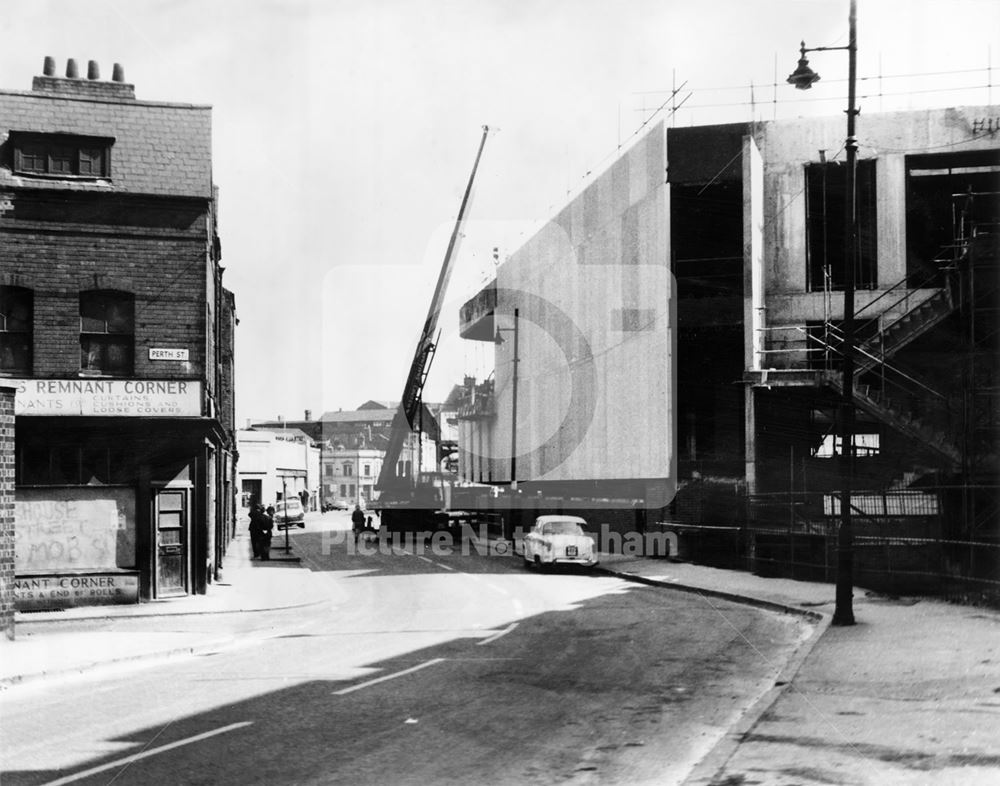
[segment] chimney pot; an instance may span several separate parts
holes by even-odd
[[[114,63],[113,68],[112,80],[116,82],[124,82],[125,78],[124,67],[119,63]]]
[[[44,57],[43,74],[46,76],[55,76],[56,66],[55,59],[49,55]]]
[[[71,58],[67,60],[66,75],[67,78],[79,78],[78,68],[76,60]]]
[[[88,63],[88,74],[87,78],[90,80],[100,80],[100,75],[99,66],[98,62],[94,60],[90,60]]]

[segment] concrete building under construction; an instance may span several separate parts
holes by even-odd
[[[498,343],[494,378],[469,387],[461,412],[460,471],[467,480],[504,484],[565,509],[607,508],[611,500],[678,531],[681,551],[691,557],[806,577],[830,577],[842,474],[839,404],[844,383],[841,356],[844,316],[846,183],[842,117],[675,128],[657,124],[498,268],[497,278],[462,307],[459,321],[464,338]],[[998,467],[997,231],[1000,220],[1000,106],[980,106],[866,115],[859,121],[856,196],[854,427],[854,506],[858,582],[964,593],[996,593],[1000,546]]]

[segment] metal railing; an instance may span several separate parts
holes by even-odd
[[[857,586],[893,594],[933,596],[960,602],[1000,606],[1000,486],[938,486],[919,489],[886,489],[852,493],[854,569]],[[839,508],[836,491],[757,494],[747,498],[748,568],[765,575],[781,575],[804,579],[831,581],[835,580],[835,553]],[[981,500],[981,508],[970,504],[970,499]],[[969,519],[968,526],[956,523]]]

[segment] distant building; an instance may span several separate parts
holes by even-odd
[[[117,64],[111,81],[100,80],[93,62],[88,77],[58,76],[47,57],[44,75],[35,77],[30,91],[0,90],[0,384],[16,387],[16,575],[19,609],[159,599],[206,591],[232,534],[234,521],[234,297],[223,285],[215,187],[212,180],[211,107],[139,100]]]
[[[384,450],[371,448],[335,446],[326,449],[324,455],[325,472],[323,486],[325,498],[328,503],[340,503],[367,506],[378,498],[378,491],[374,488],[382,465]]]
[[[253,428],[274,430],[299,429],[306,433],[321,446],[320,472],[323,478],[320,504],[339,502],[353,505],[359,502],[367,504],[378,499],[378,491],[375,487],[398,403],[368,400],[355,410],[322,413],[319,419],[265,421],[253,424]],[[437,471],[439,430],[438,419],[428,404],[422,406],[419,426],[422,434],[410,434],[399,458],[397,470],[399,474],[412,475],[419,471],[428,472]]]
[[[457,476],[459,465],[459,424],[458,415],[464,389],[462,385],[455,385],[444,402],[437,404],[428,404],[437,421],[439,434],[438,447],[438,471]]]
[[[238,474],[240,489],[240,509],[242,516],[248,516],[252,504],[259,503],[266,506],[286,497],[296,497],[305,501],[305,510],[312,511],[319,510],[320,470],[320,450],[309,436],[299,429],[270,430],[255,428],[236,432],[239,455]]]

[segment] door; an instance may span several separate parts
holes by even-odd
[[[241,506],[244,510],[247,513],[254,503],[262,503],[262,479],[250,479],[244,478],[241,482]]]
[[[156,584],[153,595],[158,598],[185,595],[188,591],[188,551],[189,489],[168,488],[159,490],[155,495],[154,508],[154,517],[156,529]]]

